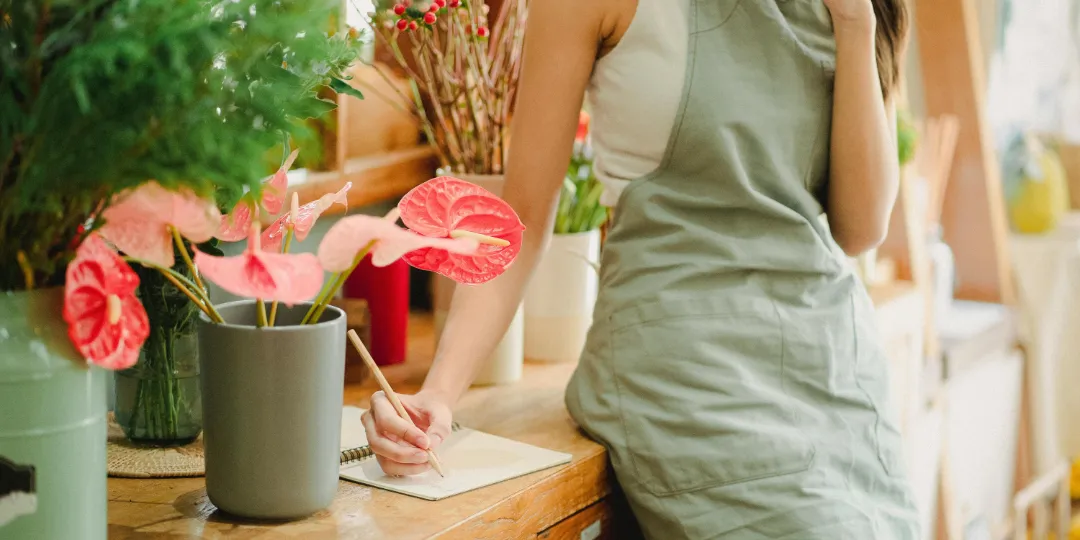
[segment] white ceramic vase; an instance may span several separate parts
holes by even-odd
[[[525,354],[524,349],[524,314],[520,305],[515,316],[503,337],[474,380],[474,385],[495,385],[512,383],[521,379]],[[451,280],[435,273],[432,277],[433,310],[436,342],[440,339],[456,284]],[[444,173],[439,174],[446,174],[477,185],[501,197],[504,180],[503,175],[479,175]]]
[[[597,268],[600,248],[600,230],[586,232],[554,235],[532,278],[525,297],[525,356],[530,360],[544,362],[576,362],[581,354],[592,319],[599,283]]]
[[[942,232],[939,228],[932,232],[927,248],[932,270],[932,290],[934,297],[934,309],[938,317],[944,317],[952,307],[955,290],[955,261],[953,253],[949,245],[944,242],[942,236]]]

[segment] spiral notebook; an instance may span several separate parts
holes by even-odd
[[[342,418],[340,477],[347,480],[427,500],[439,500],[567,463],[571,460],[571,455],[545,449],[455,425],[451,434],[436,451],[445,473],[445,478],[431,470],[419,475],[404,477],[386,476],[368,446],[361,418],[364,410],[354,407],[344,407]]]

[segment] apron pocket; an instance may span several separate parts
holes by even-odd
[[[619,413],[626,433],[626,452],[636,474],[635,480],[654,495],[667,495],[805,471],[814,459],[814,448],[793,420],[792,400],[785,392],[784,348],[777,312],[772,301],[762,297],[734,297],[728,293],[723,298],[709,297],[664,301],[632,307],[612,315],[611,367],[618,394]]]
[[[872,302],[866,292],[861,290],[852,299],[855,325],[856,353],[857,362],[856,375],[860,387],[873,408],[876,418],[874,429],[874,442],[879,460],[888,475],[902,479],[905,475],[902,453],[902,439],[889,407],[889,373],[887,353],[885,349],[877,327],[875,314]]]

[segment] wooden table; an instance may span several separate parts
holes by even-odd
[[[509,386],[471,389],[455,412],[455,419],[472,428],[573,455],[572,463],[440,501],[430,502],[342,481],[332,508],[303,520],[286,523],[251,522],[220,514],[206,496],[203,478],[163,479],[108,479],[109,540],[152,538],[309,539],[488,539],[533,538],[546,539],[579,538],[581,532],[599,519],[603,538],[627,538],[625,534],[613,532],[614,526],[624,527],[631,518],[618,497],[611,497],[612,483],[604,449],[581,434],[563,407],[563,391],[574,365],[527,364],[522,382]],[[411,321],[409,358],[406,363],[383,370],[395,390],[409,394],[418,388],[428,368],[434,345],[430,319],[416,316]],[[365,383],[346,387],[345,403],[365,407],[374,387],[370,378]]]
[[[516,538],[555,540],[583,538],[582,532],[600,522],[600,537],[585,534],[584,538],[632,539],[638,535],[624,500],[615,491],[604,448],[583,436],[569,416],[563,404],[563,392],[574,364],[526,364],[522,381],[511,386],[474,388],[465,396],[455,412],[455,419],[469,427],[558,451],[571,453],[572,463],[436,502],[429,502],[344,481],[340,482],[338,495],[330,509],[300,521],[276,523],[246,521],[219,513],[206,496],[203,478],[163,479],[108,479],[109,539],[114,540],[151,538],[308,539],[481,539],[502,540]],[[383,370],[393,387],[404,394],[417,391],[430,364],[434,345],[430,317],[413,316],[410,327],[409,359],[403,364]],[[911,285],[899,284],[870,290],[876,305],[884,307],[912,295]],[[346,386],[345,403],[364,407],[375,388],[370,377],[365,383]]]

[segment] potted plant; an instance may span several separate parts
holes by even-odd
[[[263,173],[265,150],[281,142],[281,133],[296,130],[301,120],[331,110],[335,104],[316,98],[315,90],[324,85],[347,86],[339,77],[353,55],[349,37],[319,34],[337,3],[264,0],[209,5],[197,1],[145,0],[137,2],[22,3],[0,2],[0,241],[0,410],[0,474],[6,478],[0,497],[0,537],[95,540],[106,538],[105,427],[107,370],[130,369],[151,332],[147,313],[138,297],[141,276],[99,236],[115,198],[154,179],[162,189],[195,197],[219,192],[222,199],[236,198]],[[153,269],[175,278],[167,266]]]
[[[525,0],[504,1],[493,23],[489,25],[489,8],[483,0],[435,0],[414,3],[402,0],[397,2],[382,2],[370,20],[377,42],[388,49],[410,84],[412,94],[404,97],[413,102],[424,133],[438,156],[442,174],[452,174],[501,196],[509,140],[509,122],[520,71],[527,13]],[[520,308],[505,336],[475,380],[480,385],[512,382],[520,378],[524,353],[523,312]],[[441,334],[454,288],[451,280],[434,276],[432,284],[436,337]]]
[[[608,216],[607,208],[599,203],[603,187],[593,173],[592,154],[588,138],[589,116],[582,110],[573,154],[562,188],[556,215],[554,234],[533,275],[525,295],[525,355],[532,360],[554,362],[575,362],[584,346],[598,291],[598,273],[601,238],[600,231]]]
[[[276,174],[240,201],[229,215],[221,216],[213,200],[186,191],[166,190],[153,181],[116,197],[104,214],[105,225],[89,238],[107,252],[110,243],[134,262],[158,270],[203,313],[198,322],[205,437],[206,483],[209,500],[229,514],[265,519],[289,519],[305,516],[329,506],[337,490],[341,404],[344,395],[345,313],[329,304],[356,266],[368,255],[375,266],[384,266],[404,257],[409,264],[469,283],[482,283],[502,273],[519,251],[523,227],[509,206],[481,188],[456,179],[439,178],[414,188],[386,218],[359,215],[343,218],[328,231],[316,254],[288,252],[293,243],[303,241],[321,213],[334,204],[345,202],[350,185],[301,207],[294,193],[290,207],[264,232],[257,216],[283,210],[286,168],[295,156],[295,151]],[[227,258],[197,249],[190,254],[184,240],[198,242],[210,234],[222,240],[246,240],[247,250]],[[245,300],[213,305],[204,279]],[[169,269],[173,250],[179,251],[192,279]],[[395,225],[400,217],[410,229]],[[324,271],[334,272],[324,285]],[[484,233],[471,229],[483,222]],[[467,197],[468,205],[456,204]]]

